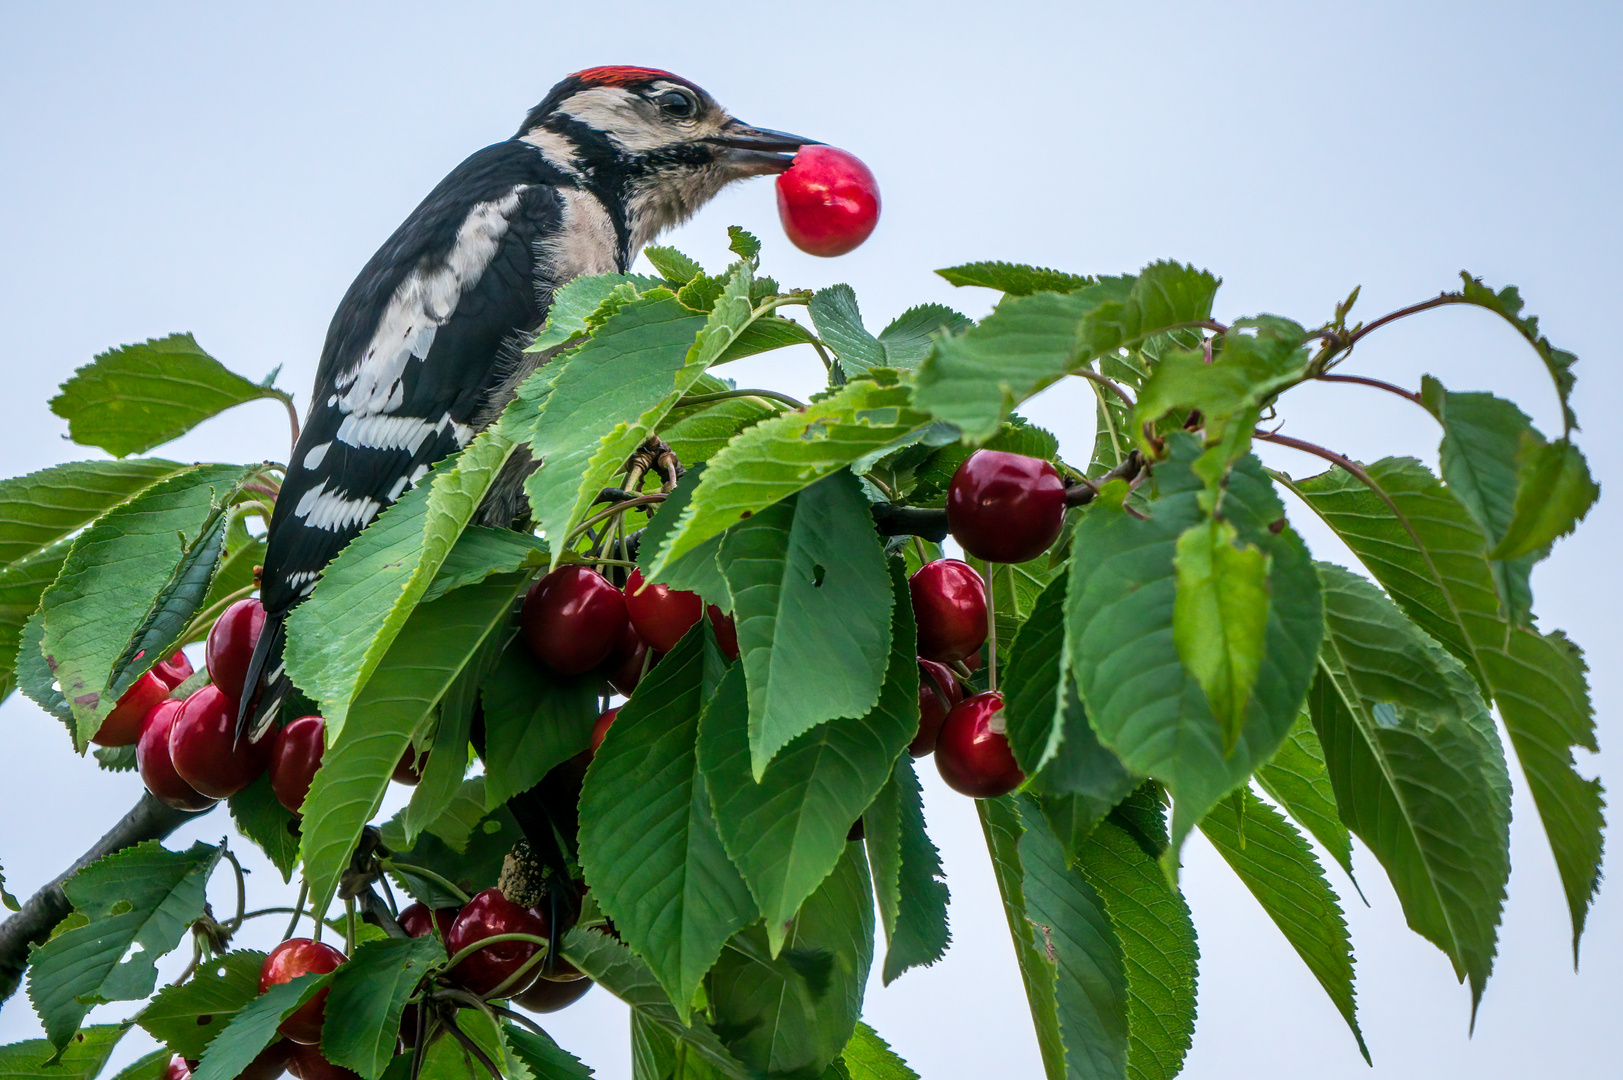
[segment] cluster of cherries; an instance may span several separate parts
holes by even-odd
[[[555,1012],[581,998],[593,983],[565,960],[544,957],[540,963],[530,962],[541,947],[532,941],[507,940],[475,949],[443,975],[450,983],[484,999],[498,993],[534,1013]],[[492,887],[475,895],[463,907],[433,909],[417,902],[399,912],[398,924],[409,937],[437,934],[452,957],[496,935],[523,934],[546,940],[551,924],[543,910],[525,908],[505,898],[500,890]],[[327,995],[324,989],[281,1021],[278,1038],[242,1073],[238,1080],[268,1080],[285,1070],[301,1080],[352,1080],[357,1074],[326,1059],[319,1048]],[[307,974],[330,974],[348,959],[339,949],[307,937],[286,939],[270,951],[262,965],[258,982],[259,993]],[[419,1024],[416,1005],[408,1005],[402,1017],[401,1039],[414,1045]],[[196,1064],[177,1056],[171,1060],[166,1080],[187,1080]]]
[[[938,771],[952,789],[976,798],[996,797],[1015,790],[1025,779],[1010,749],[1001,712],[1005,698],[995,689],[965,697],[957,674],[950,665],[975,660],[988,635],[990,613],[985,582],[973,568],[959,560],[941,559],[924,565],[910,577],[910,594],[918,629],[920,729],[909,749],[915,758],[934,752]],[[1046,461],[998,451],[976,451],[957,469],[948,489],[947,504],[949,531],[967,553],[989,562],[1017,563],[1035,559],[1055,541],[1063,525],[1066,503],[1065,486],[1054,467]]]
[[[102,746],[135,745],[138,768],[148,791],[168,806],[191,812],[201,811],[247,787],[268,769],[277,799],[296,815],[305,797],[324,750],[324,724],[320,716],[304,716],[257,740],[236,740],[235,724],[249,662],[266,616],[258,599],[244,599],[231,604],[212,625],[205,644],[205,666],[211,681],[181,698],[171,696],[195,671],[180,651],[143,674],[121,697],[91,741]],[[416,784],[425,761],[408,748],[393,777],[404,784]]]

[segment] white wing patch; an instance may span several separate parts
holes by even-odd
[[[334,380],[339,392],[331,404],[353,417],[370,417],[389,413],[403,402],[403,376],[410,361],[426,359],[438,329],[452,317],[463,293],[480,279],[509,228],[509,220],[528,185],[517,185],[503,198],[475,204],[459,228],[454,244],[443,262],[431,268],[414,268],[395,291],[363,356]]]
[[[294,510],[294,517],[302,520],[307,527],[337,532],[364,526],[370,522],[385,505],[372,497],[352,498],[340,489],[329,490],[325,481],[303,494]]]

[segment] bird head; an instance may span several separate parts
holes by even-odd
[[[795,151],[816,140],[749,125],[736,119],[699,86],[666,71],[637,67],[598,67],[578,72],[561,81],[527,116],[516,137],[537,146],[554,164],[625,207],[636,248],[665,228],[685,220],[727,184],[750,176],[781,173],[791,165]]]

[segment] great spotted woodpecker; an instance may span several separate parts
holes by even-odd
[[[540,359],[522,351],[546,318],[555,290],[579,275],[626,271],[639,251],[663,230],[686,219],[733,180],[787,170],[794,151],[812,140],[743,124],[697,86],[664,70],[601,66],[567,76],[528,114],[515,136],[474,153],[439,183],[367,263],[344,296],[329,326],[305,423],[292,455],[271,521],[260,590],[267,617],[248,672],[237,729],[256,737],[270,726],[289,687],[281,660],[285,617],[309,594],[326,564],[380,512],[495,417]],[[505,526],[514,517],[512,506],[483,508],[482,519]]]

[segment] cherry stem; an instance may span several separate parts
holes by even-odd
[[[585,531],[593,525],[607,517],[634,508],[664,501],[667,496],[662,492],[646,494],[614,505],[584,520],[571,531],[565,542],[566,547],[571,544]]]
[[[1429,300],[1389,313],[1354,331],[1346,338],[1345,344],[1349,348],[1362,338],[1379,327],[1423,311],[1453,304],[1469,303],[1463,295],[1445,293]]]
[[[1081,368],[1072,373],[1110,390],[1125,403],[1129,409],[1136,408],[1136,403],[1118,383],[1098,373],[1086,368]]]
[[[301,433],[299,419],[293,401],[292,396],[278,391],[275,395],[284,405],[288,415],[290,426],[290,451],[289,458],[290,464]]]
[[[489,936],[465,947],[451,957],[446,966],[446,970],[451,970],[474,953],[489,945],[510,941],[526,942],[543,947],[549,945],[546,938],[524,933],[503,933]]]
[[[987,620],[987,636],[986,640],[988,655],[987,667],[988,673],[988,689],[992,692],[997,692],[997,648],[995,582],[996,578],[996,564],[986,563],[989,571],[986,579],[988,615]]]
[[[543,1028],[531,1019],[514,1010],[487,1002],[483,1003],[487,1009],[512,1021],[520,1024],[541,1035],[547,1034]]]
[[[297,900],[292,911],[292,918],[282,940],[291,939],[300,917],[305,914],[304,906],[308,898],[309,885],[307,880],[302,880]]]
[[[446,1027],[468,1052],[472,1053],[489,1072],[494,1080],[503,1080],[501,1071],[485,1052],[467,1035],[460,1028],[448,1015],[444,1020]]]
[[[487,999],[499,999],[505,997],[515,986],[519,985],[519,981],[545,960],[546,950],[542,949],[535,952],[516,970],[494,989],[484,996]]]
[[[1353,383],[1377,388],[1404,398],[1416,405],[1424,407],[1424,403],[1418,394],[1389,383],[1373,378],[1354,375],[1345,375],[1325,373],[1314,377],[1319,381]]]
[[[346,951],[350,957],[354,955],[357,934],[356,915],[356,906],[353,898],[345,898],[346,918],[345,935],[346,943]]]
[[[439,874],[419,866],[403,864],[393,860],[380,860],[380,864],[386,869],[409,875],[420,876],[437,884],[459,898],[461,904],[466,904],[471,898],[454,883]]]
[[[179,640],[183,644],[194,640],[194,636],[213,624],[224,610],[232,604],[251,595],[257,587],[251,584],[232,592],[195,616],[185,629]]]
[[[789,395],[770,390],[760,389],[742,389],[682,397],[673,408],[682,408],[726,400],[751,397],[757,397],[781,402],[792,408],[805,408],[805,403]]]
[[[231,863],[234,872],[237,890],[237,899],[236,916],[231,925],[239,925],[243,920],[246,907],[246,891],[244,871],[239,861],[229,849],[222,846],[222,855]]]

